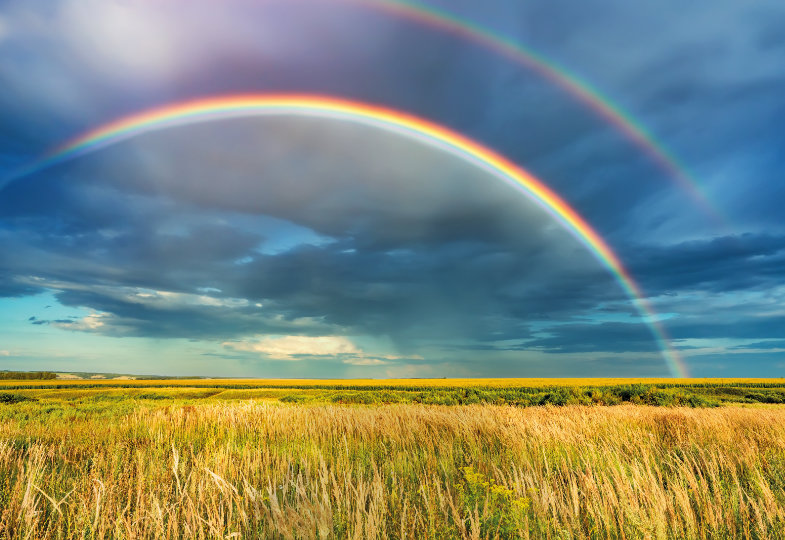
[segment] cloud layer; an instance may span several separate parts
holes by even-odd
[[[332,120],[284,117],[235,119],[153,132],[0,186],[0,254],[0,303],[0,312],[36,331],[120,342],[194,343],[193,354],[255,374],[268,359],[276,373],[383,374],[664,374],[655,339],[617,283],[584,247],[521,193],[469,163],[401,136]],[[472,42],[362,6],[341,2],[257,2],[137,4],[66,0],[44,7],[17,0],[0,7],[0,178],[74,134],[127,113],[196,96],[281,91],[327,94],[395,107],[445,125],[490,146],[535,173],[574,206],[610,242],[640,284],[694,373],[776,373],[782,360],[785,234],[781,216],[785,77],[781,69],[785,12],[779,2],[716,2],[711,12],[669,1],[634,8],[619,0],[606,0],[589,8],[555,2],[444,4],[444,8],[531,46],[609,95],[685,163],[728,223],[719,229],[654,161],[595,113],[533,72]],[[39,295],[53,295],[62,314],[17,306]],[[20,347],[3,345],[1,355],[10,359]],[[39,363],[51,350],[24,357]],[[7,325],[4,341],[19,333]]]

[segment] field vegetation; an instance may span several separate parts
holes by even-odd
[[[37,372],[0,371],[0,380],[53,380],[57,378],[56,374],[52,372],[39,371]]]
[[[0,391],[0,538],[586,538],[779,538],[785,527],[785,407],[773,403],[785,390],[777,381],[737,381],[721,384],[623,383],[560,386],[552,385],[416,385],[325,384],[298,388],[249,381],[131,382],[38,385],[6,381]],[[539,396],[556,393],[568,397],[538,405]]]
[[[728,403],[785,403],[785,379],[754,380],[670,379],[421,379],[386,380],[282,380],[216,379],[94,380],[0,380],[0,401],[21,398],[49,400],[92,398],[96,400],[149,399],[155,400],[190,399],[228,400],[263,399],[292,403],[386,404],[403,403],[446,405],[488,404],[522,406],[563,405],[615,405],[626,403],[664,406],[713,407]]]

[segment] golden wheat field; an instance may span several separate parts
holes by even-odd
[[[732,405],[707,408],[656,407],[626,403],[616,406],[581,405],[524,407],[487,404],[451,406],[410,403],[362,405],[321,402],[295,403],[256,399],[216,399],[176,393],[165,399],[121,394],[90,396],[59,388],[60,396],[51,393],[0,404],[0,538],[576,538],[781,538],[785,529],[785,407],[759,404],[750,409]]]

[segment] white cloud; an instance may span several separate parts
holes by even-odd
[[[10,356],[10,351],[6,350],[0,350],[0,356],[6,356],[4,357]]]
[[[132,77],[164,77],[175,65],[181,37],[177,27],[168,16],[169,12],[154,5],[148,6],[125,2],[107,2],[99,0],[79,0],[62,4],[59,18],[61,35],[83,61],[88,62],[92,69],[113,76]]]
[[[171,309],[186,306],[204,306],[234,308],[243,307],[249,305],[248,299],[234,298],[222,298],[206,295],[199,295],[187,293],[180,293],[158,290],[138,289],[135,291],[126,289],[127,299],[132,302],[146,304],[165,309]]]
[[[298,356],[330,356],[349,355],[363,358],[365,353],[347,338],[343,336],[285,336],[281,337],[266,337],[252,341],[224,342],[224,347],[239,351],[259,353],[276,360],[299,360]]]
[[[343,359],[343,363],[346,364],[358,366],[373,366],[386,365],[390,363],[388,362],[377,358],[357,357],[352,358]]]
[[[389,354],[383,355],[376,355],[368,353],[356,345],[348,338],[344,336],[320,336],[316,337],[291,335],[279,337],[261,337],[252,340],[238,341],[228,341],[223,343],[223,347],[237,351],[258,353],[272,359],[278,360],[295,361],[308,357],[339,357],[344,364],[356,366],[380,366],[390,364],[397,360],[422,360],[421,355],[401,356]]]
[[[111,314],[107,313],[92,313],[80,319],[76,319],[71,322],[53,322],[52,326],[64,329],[85,331],[88,332],[100,330],[105,324],[105,320],[111,317]]]

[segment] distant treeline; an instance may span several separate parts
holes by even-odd
[[[44,371],[30,372],[0,371],[0,380],[49,380],[56,379],[56,374],[52,372]]]
[[[579,385],[503,386],[486,386],[482,385],[462,386],[437,386],[396,384],[390,385],[381,380],[376,384],[321,384],[317,382],[309,384],[282,384],[243,382],[223,381],[219,379],[206,380],[186,379],[178,377],[164,378],[154,378],[146,376],[136,376],[134,381],[123,380],[101,379],[96,382],[86,379],[74,382],[66,380],[62,380],[55,384],[35,385],[28,384],[16,386],[8,384],[1,386],[5,390],[37,389],[146,388],[176,388],[184,385],[190,388],[214,388],[238,390],[266,389],[364,391],[431,392],[460,392],[469,389],[488,392],[511,391],[532,394],[557,391],[572,388],[586,389],[597,388],[618,388],[637,387],[673,390],[700,390],[704,393],[722,393],[729,389],[760,389],[785,390],[785,379],[781,382],[735,382],[709,383],[673,383],[669,382],[653,383],[614,384],[583,386]],[[9,378],[0,376],[0,380]]]

